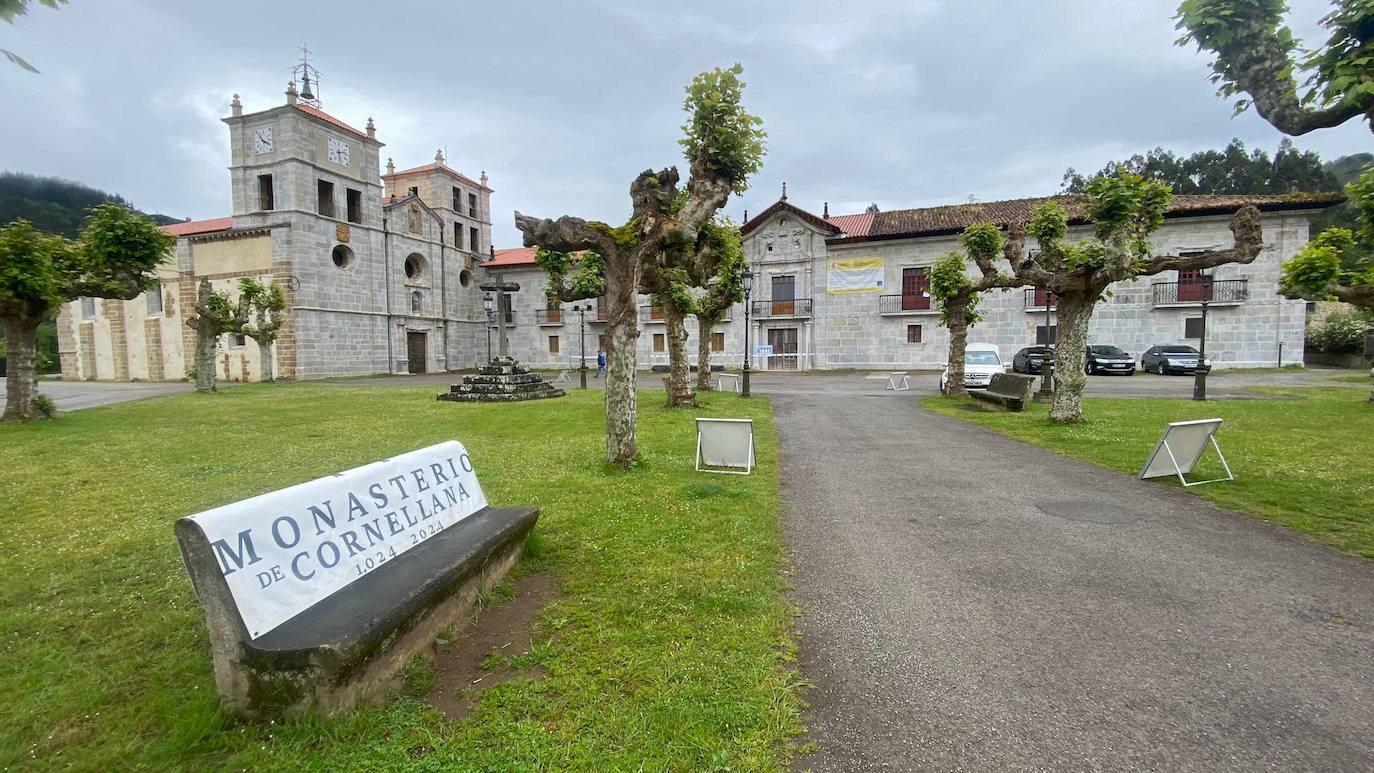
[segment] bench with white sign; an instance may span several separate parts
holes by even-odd
[[[478,594],[496,584],[516,561],[538,517],[537,507],[489,508],[464,446],[450,441],[177,520],[175,530],[194,588],[206,613],[216,686],[227,709],[241,718],[261,719],[336,712],[383,693],[411,654],[430,648],[439,633],[459,623],[475,604]]]
[[[981,390],[968,390],[968,394],[978,404],[993,410],[1006,410],[1020,413],[1031,400],[1034,389],[1034,377],[1025,374],[1009,373],[996,373],[992,375],[988,388]]]

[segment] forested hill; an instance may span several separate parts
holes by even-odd
[[[72,181],[50,177],[41,177],[20,172],[0,171],[0,227],[20,218],[28,220],[41,230],[74,238],[78,233],[89,208],[107,202],[114,202],[133,208],[132,204],[122,197]],[[159,224],[179,223],[180,219],[158,214],[145,214]]]

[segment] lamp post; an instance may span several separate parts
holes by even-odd
[[[742,276],[742,280],[744,293],[745,317],[744,359],[742,375],[741,398],[748,398],[750,394],[751,347],[750,335],[751,325],[750,315],[751,311],[751,304],[750,300],[754,275],[751,271],[745,271]]]
[[[1055,295],[1047,288],[1045,292],[1045,345],[1049,350],[1042,358],[1042,380],[1041,387],[1035,398],[1039,402],[1052,402],[1054,387],[1053,381],[1054,359],[1055,351],[1051,341],[1052,330],[1051,319],[1051,308]]]
[[[492,362],[491,341],[491,330],[492,314],[494,303],[492,296],[488,293],[483,295],[483,304],[485,311],[487,320],[486,329],[488,362]]]
[[[585,312],[591,309],[590,304],[578,304],[573,307],[574,311],[578,312],[579,316],[580,340],[580,361],[579,365],[580,383],[580,388],[584,390],[587,389],[587,370],[585,354]]]
[[[1198,401],[1206,401],[1206,382],[1208,366],[1206,356],[1207,320],[1209,303],[1212,299],[1213,277],[1204,273],[1201,278],[1201,325],[1198,361],[1194,371],[1194,379],[1193,400]]]

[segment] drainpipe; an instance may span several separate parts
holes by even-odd
[[[394,370],[393,342],[391,336],[391,296],[389,266],[389,219],[383,217],[383,232],[384,236],[383,251],[384,287],[385,296],[386,320],[384,325],[387,344],[387,356],[386,373],[391,374]]]

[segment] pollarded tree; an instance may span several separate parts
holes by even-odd
[[[645,265],[675,266],[695,250],[702,230],[733,193],[745,190],[748,177],[761,166],[764,136],[759,119],[747,113],[740,104],[742,69],[738,65],[726,70],[717,69],[698,75],[688,87],[685,108],[691,115],[681,141],[691,166],[685,189],[679,189],[680,177],[676,167],[641,172],[630,185],[631,218],[620,227],[569,216],[543,220],[516,213],[514,218],[526,244],[555,253],[593,252],[604,262],[601,274],[608,307],[609,344],[606,394],[607,460],[622,467],[637,459],[635,378],[637,367],[635,345],[639,332],[636,303]],[[686,196],[679,202],[679,190],[685,190]]]
[[[1093,179],[1082,201],[1085,215],[1095,228],[1094,238],[1078,243],[1067,241],[1068,215],[1058,203],[1050,200],[1034,208],[1028,227],[1012,227],[1007,255],[1021,255],[1026,231],[1038,241],[1039,255],[1025,258],[1016,266],[1015,277],[1024,285],[1047,288],[1056,298],[1058,331],[1054,365],[1055,383],[1050,419],[1059,422],[1076,422],[1082,419],[1081,397],[1086,381],[1084,369],[1088,329],[1095,306],[1113,282],[1169,271],[1194,271],[1229,263],[1251,263],[1263,248],[1259,210],[1247,204],[1233,216],[1230,226],[1235,241],[1232,248],[1191,254],[1187,256],[1155,255],[1148,238],[1160,227],[1172,196],[1167,185],[1131,174]]]
[[[155,267],[166,258],[176,239],[158,228],[155,224],[122,206],[107,203],[93,209],[77,242],[37,231],[27,221],[18,221],[0,229],[0,318],[3,322],[8,351],[7,400],[3,421],[27,421],[35,418],[34,398],[36,394],[34,363],[37,329],[41,323],[54,317],[64,303],[83,297],[131,300],[156,283]]]
[[[218,341],[222,334],[237,331],[241,323],[239,310],[225,292],[212,291],[209,280],[202,279],[198,286],[197,300],[193,312],[186,320],[186,324],[196,331],[194,359],[194,372],[197,392],[217,392],[217,378],[215,357]]]
[[[743,300],[743,276],[747,268],[738,227],[727,218],[719,218],[702,230],[707,249],[704,254],[712,258],[700,267],[698,286],[706,288],[704,294],[696,299],[696,315],[698,323],[698,367],[697,390],[708,392],[711,388],[711,338],[714,325],[720,322],[729,308]]]
[[[968,329],[982,320],[977,309],[981,293],[996,288],[1011,288],[1023,284],[1011,272],[1019,261],[1019,244],[1017,253],[1005,252],[1009,271],[999,272],[996,265],[997,257],[1010,243],[1004,241],[999,229],[994,223],[978,223],[967,227],[961,237],[961,242],[980,273],[976,279],[969,276],[966,256],[958,252],[950,252],[940,258],[931,269],[930,292],[940,306],[940,323],[949,330],[948,375],[946,382],[946,394],[961,395],[966,393],[964,382],[965,362]]]
[[[239,282],[240,296],[235,315],[238,331],[255,341],[259,347],[260,370],[260,382],[274,381],[272,346],[277,339],[285,320],[285,297],[280,286],[274,283],[264,284],[251,277],[240,277]]]

